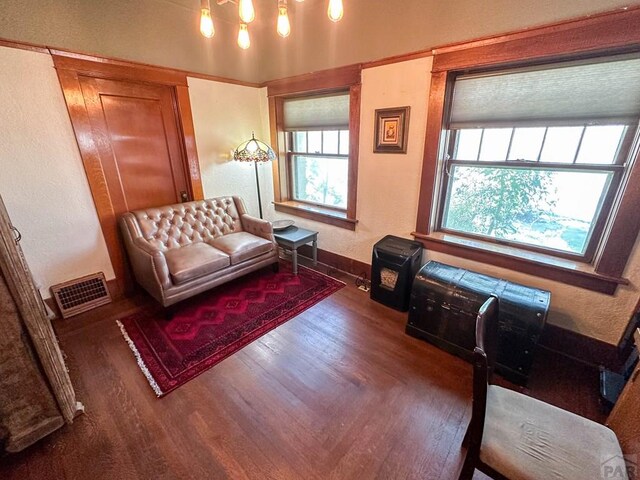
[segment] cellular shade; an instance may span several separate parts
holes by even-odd
[[[317,130],[341,127],[348,127],[349,123],[349,93],[336,95],[286,99],[284,102],[284,126],[285,130]]]
[[[479,127],[602,124],[626,124],[636,122],[640,114],[640,59],[626,56],[595,60],[585,63],[570,62],[481,74],[461,75],[455,79],[449,127],[454,129]]]

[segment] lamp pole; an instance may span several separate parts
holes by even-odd
[[[259,183],[258,166],[258,162],[254,161],[255,172],[256,182],[258,201],[259,211],[259,215],[260,219],[263,219],[263,215],[261,201],[261,195]]]

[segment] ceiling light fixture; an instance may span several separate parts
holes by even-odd
[[[248,24],[255,20],[256,16],[255,10],[253,5],[252,0],[239,0],[238,5],[239,12],[239,16],[242,22]]]
[[[342,0],[329,0],[328,12],[328,16],[331,21],[336,22],[342,19],[344,13],[343,4]]]
[[[288,15],[287,0],[279,0],[278,5],[278,10],[279,12],[277,22],[277,31],[280,36],[284,38],[288,37],[291,29],[289,20]]]
[[[239,47],[245,50],[250,47],[250,38],[248,30],[248,27],[246,23],[240,23],[237,42]]]
[[[238,11],[240,20],[240,24],[238,34],[238,45],[243,49],[248,49],[251,45],[248,28],[248,24],[256,19],[256,13],[252,0],[216,0],[217,5],[223,5],[227,3],[231,3],[238,6]],[[279,35],[284,38],[288,37],[291,32],[291,26],[288,14],[287,0],[277,0],[278,11],[277,26],[276,30]],[[203,36],[210,38],[214,36],[215,31],[210,9],[210,0],[201,0],[201,4],[200,31]],[[343,0],[329,0],[327,13],[330,20],[337,23],[344,16]],[[302,3],[305,0],[295,0]]]
[[[201,7],[200,30],[201,34],[207,38],[211,38],[214,36],[215,32],[213,21],[210,12],[210,0],[201,0]]]

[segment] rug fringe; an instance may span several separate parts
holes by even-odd
[[[143,360],[137,348],[132,340],[129,336],[122,322],[116,320],[117,325],[118,325],[125,340],[129,346],[135,357],[138,365],[151,387],[154,391],[157,397],[161,397],[163,393],[159,386],[151,374]]]

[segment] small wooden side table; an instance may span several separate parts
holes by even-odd
[[[294,274],[298,274],[297,248],[308,243],[312,242],[312,256],[313,264],[317,266],[317,238],[318,232],[305,229],[293,226],[292,226],[280,231],[274,231],[274,237],[279,246],[287,250],[290,250],[292,254],[292,270]]]

